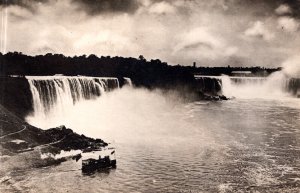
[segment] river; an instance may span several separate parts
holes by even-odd
[[[100,137],[105,140],[112,142],[116,148],[118,168],[84,175],[80,169],[82,163],[74,161],[68,161],[56,166],[34,169],[22,172],[18,172],[14,174],[22,176],[16,183],[20,190],[34,192],[177,192],[300,192],[300,106],[299,99],[289,97],[275,98],[237,98],[233,100],[212,102],[187,102],[180,100],[174,93],[164,94],[159,91],[151,91],[127,87],[110,92],[94,100],[78,103],[63,116],[57,114],[42,120],[32,117],[27,118],[32,125],[48,127],[64,124],[78,132],[94,137]]]

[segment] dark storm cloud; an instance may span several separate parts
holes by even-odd
[[[123,13],[121,12],[130,13],[134,13],[139,7],[139,2],[136,0],[73,0],[71,1],[79,5],[79,9],[81,9],[85,10],[88,14],[93,15],[104,13]]]
[[[286,5],[290,7],[291,8],[291,12],[290,15],[296,17],[300,17],[300,0],[246,0],[248,1],[242,0],[237,0],[238,2],[239,7],[243,5],[243,4],[247,6],[244,6],[248,8],[253,8],[253,11],[257,13],[258,15],[262,14],[263,15],[269,15],[274,14],[274,10],[280,6],[281,5]]]
[[[78,6],[78,10],[82,10],[86,12],[87,14],[91,15],[95,15],[105,13],[133,13],[138,9],[140,4],[138,0],[71,0],[72,3],[77,5]],[[0,0],[0,5],[5,6],[17,5],[18,6],[28,8],[28,9],[32,9],[36,3],[43,3],[54,2],[57,0]]]
[[[38,3],[46,3],[50,1],[48,0],[0,0],[0,6],[4,6],[6,7],[13,6],[17,6],[25,8],[30,11],[34,13],[36,10],[36,8],[35,8]],[[15,18],[19,17],[21,19],[25,19],[23,18],[12,14]]]
[[[276,66],[288,57],[299,54],[299,47],[300,37],[299,33],[300,25],[299,8],[300,0],[156,0],[7,0],[8,30],[7,50],[13,51],[17,50],[30,54],[42,54],[49,52],[62,53],[68,55],[92,54],[107,55],[137,56],[142,54],[147,58],[159,58],[170,63],[190,64],[195,60],[209,66],[226,65],[271,65]],[[0,6],[5,4],[5,0],[0,0]]]
[[[300,1],[298,0],[286,0],[286,4],[290,6],[292,10],[292,16],[295,17],[300,18]]]
[[[247,9],[252,8],[253,14],[257,16],[264,16],[273,14],[275,9],[279,6],[283,4],[288,5],[291,9],[290,17],[291,16],[300,18],[300,0],[229,0],[203,1],[205,2],[194,0],[182,0],[182,2],[187,3],[192,3],[196,5],[205,6],[209,5],[210,6],[214,5],[215,9],[222,8],[228,13],[234,14],[238,14],[242,11],[241,8],[243,7]],[[90,15],[95,15],[105,13],[134,13],[142,4],[142,0],[71,0],[71,2],[77,5],[79,10],[83,10]],[[36,3],[43,3],[50,2],[58,0],[0,0],[0,5],[5,6],[16,5],[27,8],[32,9]],[[177,1],[171,0],[150,0],[151,3],[166,2],[172,4]]]
[[[129,13],[133,13],[138,9],[140,4],[138,0],[71,0],[71,2],[77,5],[78,5],[78,9],[81,10],[85,11],[86,13],[90,15],[94,15],[104,13],[123,13],[121,12]],[[0,0],[0,6],[10,6],[14,5],[22,7],[29,9],[32,9],[36,4],[37,3],[46,3],[56,1],[54,0]]]
[[[38,3],[44,3],[49,1],[47,0],[0,0],[0,4],[1,6],[5,6],[18,5],[18,6],[30,8],[33,4]]]

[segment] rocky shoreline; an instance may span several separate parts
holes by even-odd
[[[4,178],[9,172],[17,170],[25,170],[34,167],[44,167],[58,164],[71,158],[77,159],[76,157],[68,155],[65,157],[60,157],[59,159],[49,156],[45,158],[43,155],[57,155],[62,152],[66,152],[78,150],[81,151],[88,148],[101,147],[105,147],[109,145],[101,139],[96,139],[77,134],[64,126],[43,130],[30,125],[0,105],[0,161],[1,165],[0,170],[0,179]]]

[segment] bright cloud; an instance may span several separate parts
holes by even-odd
[[[270,40],[274,38],[274,34],[268,31],[265,26],[263,22],[259,21],[256,21],[253,25],[244,32],[245,35],[251,37],[256,37],[266,40]]]
[[[150,9],[148,9],[150,13],[163,14],[171,13],[175,13],[176,12],[176,8],[170,4],[166,2],[158,2],[160,3],[155,3],[148,8]]]
[[[227,43],[221,38],[216,35],[213,35],[208,29],[199,27],[191,30],[180,35],[178,43],[174,48],[173,53],[173,55],[184,55],[198,57],[205,57],[203,58],[214,60],[220,57],[224,57],[234,55],[237,51],[238,49],[236,47],[227,45]]]
[[[294,18],[290,17],[280,17],[278,20],[278,28],[280,28],[288,32],[296,32],[298,30],[299,26],[299,24]]]
[[[235,0],[213,0],[201,1],[187,0],[97,0],[93,1],[77,0],[38,0],[28,1],[23,0],[19,1],[12,1],[7,8],[8,16],[6,51],[19,51],[30,55],[43,54],[48,52],[75,55],[89,54],[133,57],[137,57],[142,54],[148,59],[154,59],[158,58],[171,64],[177,64],[190,65],[194,61],[207,66],[232,65],[260,65],[279,66],[283,60],[295,54],[295,50],[299,50],[300,34],[296,33],[299,28],[299,22],[295,15],[292,16],[291,4],[284,4],[276,8],[277,4],[267,3],[265,7],[261,6],[260,0],[243,1],[243,5]],[[0,9],[4,15],[5,8],[0,2]]]
[[[282,15],[292,13],[291,8],[288,6],[290,5],[284,4],[280,5],[275,11],[278,15]]]

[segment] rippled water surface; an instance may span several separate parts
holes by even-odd
[[[16,184],[22,191],[47,192],[154,192],[262,192],[300,192],[300,101],[295,99],[287,100],[237,100],[203,103],[198,102],[178,105],[167,108],[163,107],[158,111],[154,113],[147,112],[148,108],[144,108],[145,114],[140,114],[138,106],[135,115],[123,113],[127,120],[115,118],[115,122],[119,122],[119,130],[115,130],[105,137],[99,129],[100,135],[106,138],[114,138],[117,151],[117,168],[101,172],[96,172],[88,175],[81,172],[80,167],[80,162],[70,161],[57,165],[14,174],[23,176]],[[142,122],[135,122],[134,115]],[[106,125],[112,129],[117,129],[110,124]],[[150,104],[156,108],[160,108],[154,104]]]

